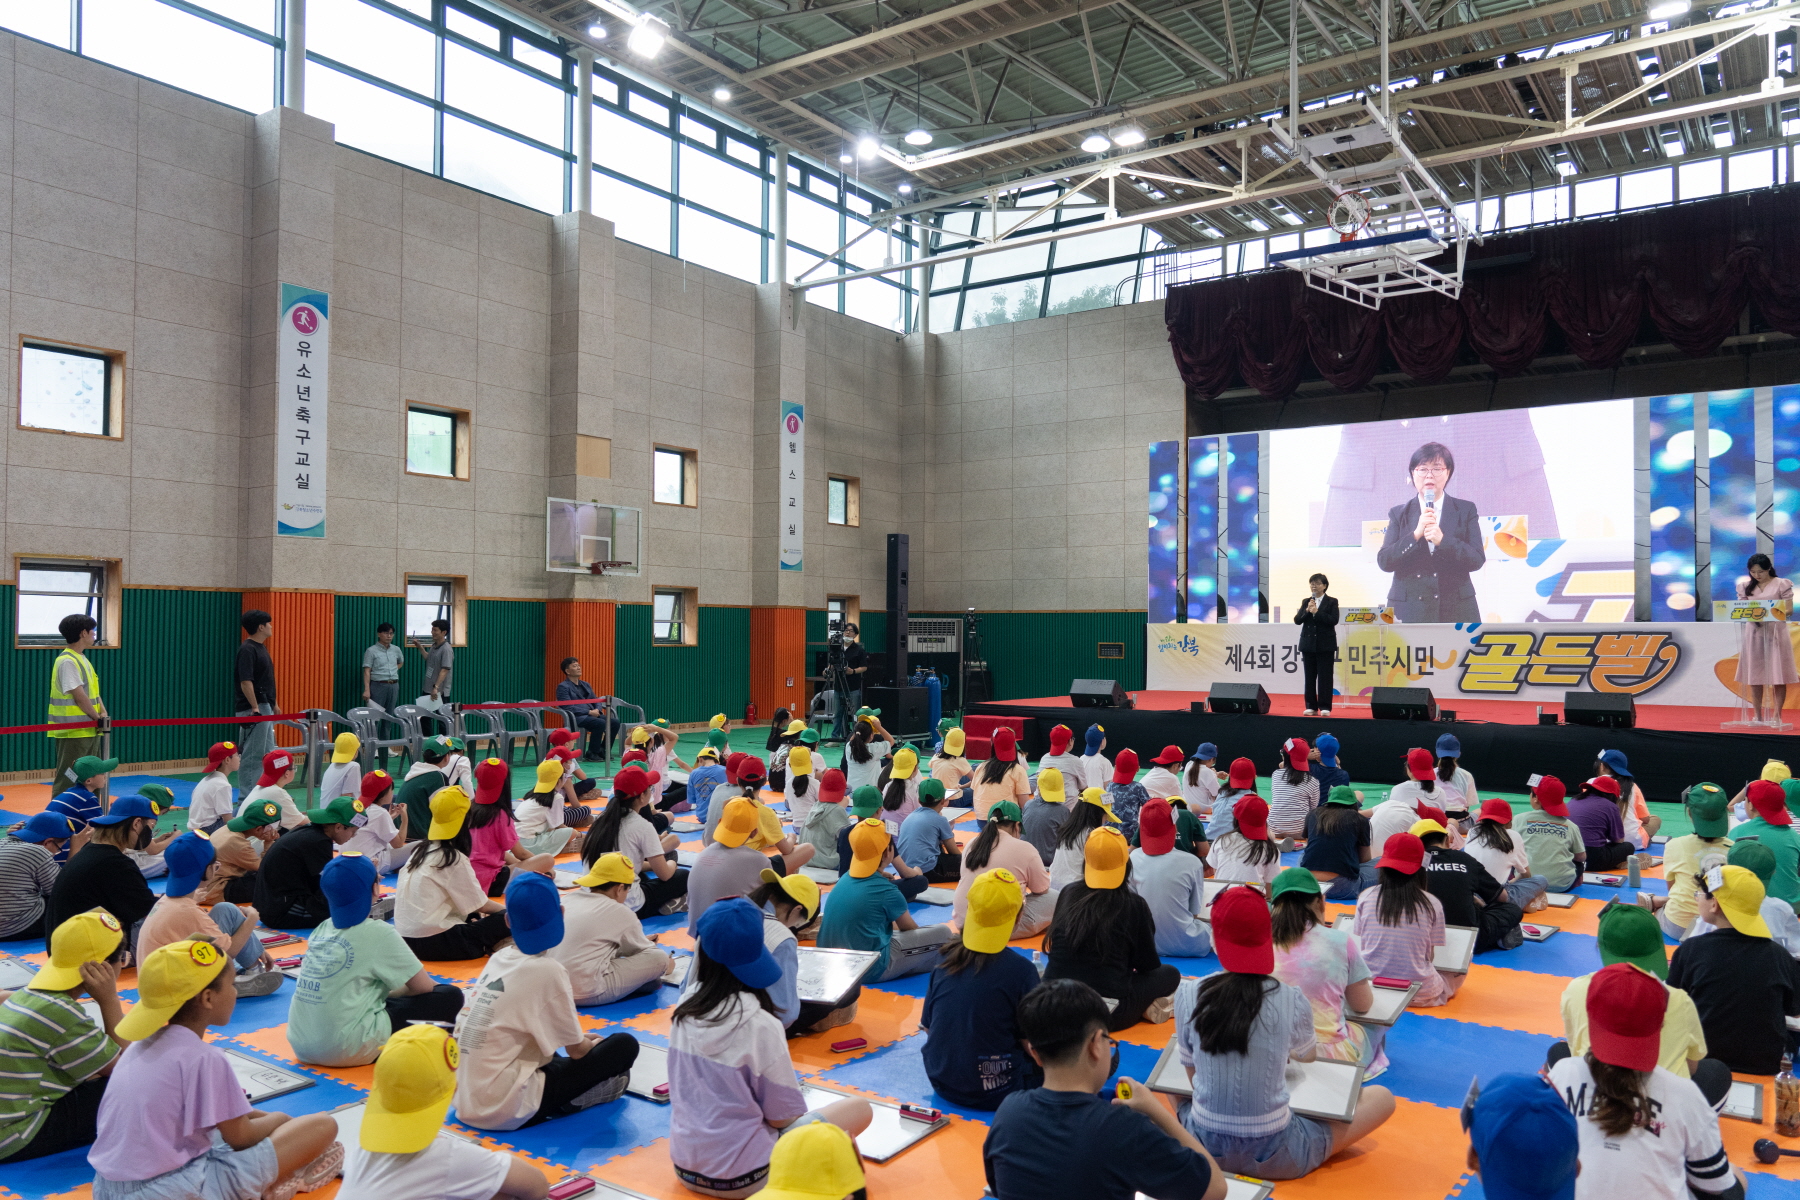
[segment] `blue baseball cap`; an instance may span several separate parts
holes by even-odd
[[[1335,765],[1340,746],[1338,739],[1330,733],[1320,733],[1314,740],[1314,748],[1319,752],[1322,765],[1329,766]]]
[[[1087,754],[1097,754],[1104,739],[1104,729],[1097,722],[1089,726],[1084,735],[1084,744]]]
[[[163,857],[167,870],[165,894],[178,897],[190,894],[198,887],[214,858],[214,850],[209,840],[196,833],[186,832],[173,840],[165,849]]]
[[[328,903],[332,924],[339,930],[354,927],[367,919],[371,910],[374,887],[378,873],[374,862],[359,852],[348,852],[335,857],[323,868],[320,878],[320,889]]]
[[[1600,762],[1610,769],[1614,775],[1625,778],[1634,778],[1629,768],[1627,756],[1621,751],[1612,749],[1601,750],[1598,756]]]
[[[1458,738],[1450,734],[1444,734],[1436,741],[1435,752],[1438,757],[1459,758],[1462,752]]]
[[[136,818],[154,820],[159,816],[149,801],[140,796],[132,795],[115,800],[106,814],[92,819],[91,824],[101,826],[115,825]]]
[[[1215,761],[1219,755],[1215,743],[1205,742],[1199,745],[1191,757],[1193,761]]]
[[[550,879],[534,872],[515,872],[505,891],[505,908],[514,942],[526,954],[536,954],[559,945],[564,936],[563,912],[557,887]]]
[[[48,812],[40,812],[30,817],[20,826],[10,831],[10,836],[26,842],[42,842],[50,840],[67,840],[82,827],[80,822],[59,814]]]
[[[763,938],[763,915],[748,899],[738,897],[716,902],[708,907],[697,923],[695,930],[702,950],[708,957],[723,964],[744,984],[753,988],[768,988],[781,977],[781,969],[767,949]]]
[[[1483,1088],[1475,1104],[1470,1129],[1471,1142],[1478,1159],[1482,1189],[1489,1200],[1573,1200],[1578,1167],[1579,1136],[1576,1120],[1554,1087],[1534,1074],[1507,1074],[1496,1077]]]

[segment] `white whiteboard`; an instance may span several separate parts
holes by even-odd
[[[1418,992],[1421,984],[1413,983],[1406,990],[1379,986],[1372,986],[1373,999],[1370,1008],[1364,1012],[1352,1011],[1346,1008],[1347,1019],[1366,1025],[1392,1026]]]
[[[215,1045],[229,1060],[239,1083],[247,1094],[252,1105],[256,1105],[268,1099],[313,1086],[317,1080],[216,1044]]]
[[[880,957],[879,952],[800,946],[797,953],[798,963],[797,994],[800,1001],[837,1005],[861,981],[871,965]]]
[[[653,1102],[665,1104],[669,1102],[669,1094],[656,1095],[653,1090],[658,1086],[668,1083],[668,1051],[661,1047],[640,1043],[637,1055],[632,1066],[626,1090],[630,1093]]]
[[[934,1122],[917,1121],[901,1116],[897,1106],[870,1099],[873,1118],[869,1127],[854,1139],[864,1159],[877,1162],[886,1162],[949,1122],[941,1116]],[[802,1092],[810,1112],[847,1098],[846,1094],[811,1085],[803,1085]]]
[[[1290,1093],[1289,1106],[1295,1113],[1327,1120],[1348,1121],[1354,1116],[1362,1085],[1363,1069],[1359,1066],[1333,1061],[1317,1060],[1310,1063],[1288,1063],[1286,1071],[1286,1083]],[[1191,1098],[1192,1091],[1185,1067],[1181,1065],[1175,1041],[1171,1041],[1162,1053],[1148,1083],[1153,1091]]]
[[[1546,897],[1547,903],[1550,908],[1568,909],[1574,906],[1576,898],[1572,893],[1548,893]]]
[[[1456,974],[1466,974],[1471,964],[1478,930],[1472,927],[1445,925],[1445,944],[1435,949],[1432,965],[1439,971]],[[1341,914],[1334,923],[1334,928],[1343,929],[1355,935],[1355,914]]]

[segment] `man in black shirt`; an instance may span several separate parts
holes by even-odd
[[[305,812],[309,824],[284,834],[265,850],[256,878],[254,904],[266,926],[278,929],[311,929],[331,915],[320,884],[322,871],[331,860],[337,845],[349,841],[356,831],[355,821],[363,805],[351,796],[341,796],[322,808]]]
[[[239,645],[234,664],[234,684],[232,692],[235,716],[275,714],[276,688],[274,665],[266,645],[272,634],[272,617],[267,611],[251,610],[243,614],[240,622],[246,637]],[[252,786],[266,754],[274,749],[273,722],[259,722],[241,728],[239,739],[241,764],[236,782],[241,793],[247,793]],[[244,771],[249,770],[252,774],[246,779]]]
[[[1508,899],[1504,889],[1478,860],[1462,851],[1447,848],[1447,830],[1435,820],[1421,820],[1409,831],[1422,840],[1428,853],[1425,867],[1428,890],[1441,901],[1446,924],[1477,928],[1476,952],[1514,948],[1523,941],[1519,927],[1523,917],[1522,909]]]
[[[127,945],[135,945],[136,928],[156,902],[157,896],[150,890],[138,865],[125,851],[144,849],[153,837],[157,815],[149,802],[138,795],[117,798],[107,813],[92,820],[93,833],[89,842],[62,867],[46,903],[45,928],[47,935],[71,916],[99,907],[112,914],[127,933]]]
[[[1758,876],[1744,867],[1729,865],[1708,869],[1696,883],[1697,916],[1715,926],[1714,931],[1682,942],[1671,959],[1667,984],[1687,992],[1697,1008],[1710,1057],[1723,1061],[1732,1071],[1760,1075],[1775,1075],[1788,1041],[1785,1017],[1800,1016],[1800,966],[1773,938],[1759,911],[1766,893]]]
[[[839,742],[847,739],[853,714],[862,704],[863,689],[869,662],[868,650],[860,643],[860,630],[856,624],[845,622],[842,627],[844,642],[844,668],[847,687],[846,694],[838,697],[837,711],[834,723],[834,735]]]

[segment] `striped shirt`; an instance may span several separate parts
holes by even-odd
[[[92,1021],[81,1005],[66,993],[26,989],[14,992],[0,1007],[0,1160],[20,1150],[36,1136],[52,1106],[76,1086],[103,1070],[120,1053],[116,1044]]]
[[[1355,932],[1363,958],[1374,976],[1422,982],[1413,1003],[1413,1007],[1426,1007],[1447,1000],[1447,985],[1432,963],[1436,948],[1445,944],[1445,922],[1441,901],[1434,895],[1425,893],[1426,911],[1422,917],[1400,926],[1384,925],[1379,918],[1379,900],[1382,887],[1370,887],[1361,892],[1356,906]]]
[[[1287,770],[1279,767],[1271,774],[1271,793],[1269,827],[1272,837],[1290,836],[1295,837],[1304,835],[1307,814],[1318,805],[1319,782],[1308,773],[1299,784],[1290,784],[1287,780]]]
[[[0,936],[8,936],[23,930],[39,919],[46,907],[45,902],[59,873],[55,859],[43,845],[8,836],[0,839]]]
[[[84,787],[77,786],[60,793],[53,797],[46,806],[45,811],[68,817],[78,822],[78,829],[87,827],[98,816],[104,815],[102,806],[96,794]],[[54,859],[59,863],[66,862],[70,853],[70,846],[66,842]]]

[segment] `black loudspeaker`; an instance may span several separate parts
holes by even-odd
[[[909,571],[909,534],[888,534],[887,541],[886,606],[888,619],[886,644],[887,672],[879,677],[899,685],[903,684],[909,675],[907,657],[907,637],[909,618],[908,581]],[[899,732],[900,726],[887,725],[891,729]]]
[[[1437,721],[1437,704],[1429,688],[1375,687],[1372,692],[1371,703],[1371,714],[1376,719],[1424,721]]]
[[[1567,691],[1564,697],[1564,718],[1567,724],[1611,728],[1633,728],[1635,724],[1635,707],[1633,697],[1629,695],[1573,691]]]
[[[1250,683],[1213,682],[1208,687],[1207,708],[1214,713],[1252,714],[1265,715],[1270,711],[1271,701],[1262,685]]]
[[[925,735],[931,733],[928,690],[924,687],[904,686],[900,687],[870,687],[863,689],[864,704],[880,710],[883,727],[900,737]]]
[[[1071,704],[1079,708],[1122,708],[1129,707],[1127,696],[1121,684],[1117,680],[1103,679],[1074,679],[1071,684],[1069,693]]]
[[[966,671],[965,678],[966,694],[963,698],[963,707],[986,703],[992,698],[994,691],[991,671],[985,668],[977,669],[971,668]]]

